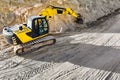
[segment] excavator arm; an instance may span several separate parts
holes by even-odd
[[[48,7],[37,14],[40,16],[45,16],[48,21],[49,19],[54,17],[55,14],[68,14],[76,18],[75,22],[82,24],[83,24],[83,19],[81,15],[76,13],[75,11],[70,8],[63,8],[59,7],[49,6]]]

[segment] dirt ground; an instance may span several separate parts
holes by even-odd
[[[77,25],[70,19],[73,19],[69,16],[56,16],[51,20],[50,24],[52,27],[56,32],[60,32],[61,28],[62,28],[64,33],[68,29],[72,30],[65,33],[57,34],[59,35],[54,35],[57,41],[56,44],[42,48],[39,49],[20,56],[14,54],[13,51],[13,46],[9,44],[5,41],[1,33],[0,36],[0,80],[120,80],[120,15],[117,15],[112,17],[105,21],[101,21],[104,23],[98,25],[87,28],[81,30],[81,25]],[[70,7],[74,9],[76,11],[81,13],[85,18],[85,22],[92,21],[93,21],[107,14],[112,12],[120,7],[120,1],[118,0],[64,0],[57,0],[59,1],[53,0],[33,0],[37,2],[33,3],[32,2],[32,0],[26,1],[28,0],[18,0],[14,1],[10,0],[1,0],[0,2],[0,6],[4,7],[0,8],[0,12],[8,12],[6,13],[0,13],[0,32],[2,31],[2,27],[7,24],[8,25],[13,25],[17,23],[22,23],[26,20],[28,16],[32,15],[36,15],[42,8],[41,5],[43,4],[37,4],[35,3],[47,2],[55,6]],[[28,6],[27,4],[31,4],[31,5]],[[73,28],[76,27],[77,26],[77,28]],[[9,7],[10,9],[7,8]],[[65,17],[66,19],[63,18]],[[56,26],[58,27],[53,27]]]
[[[3,49],[1,46],[0,57],[0,80],[120,80],[120,25],[120,15],[114,16],[116,17],[111,18],[100,25],[85,29],[80,32],[70,32],[62,34],[56,36],[57,41],[55,45],[48,46],[26,54],[19,56],[12,54],[13,52],[10,50],[14,48],[12,47],[7,47]],[[3,43],[2,41],[1,44]]]

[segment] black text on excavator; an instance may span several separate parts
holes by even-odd
[[[27,23],[28,24],[24,24],[16,25],[12,27],[4,27],[3,32],[3,34],[9,43],[14,44],[14,53],[17,54],[21,54],[28,51],[33,50],[33,49],[45,46],[53,44],[57,41],[56,40],[53,36],[49,35],[49,27],[48,22],[49,18],[51,18],[56,14],[68,14],[74,16],[79,23],[83,23],[83,21],[80,15],[76,14],[71,8],[62,8],[50,6],[39,13],[38,16],[32,16],[28,18]]]

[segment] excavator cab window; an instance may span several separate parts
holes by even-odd
[[[31,32],[30,32],[26,34],[32,37],[32,38],[46,34],[49,32],[49,28],[47,20],[44,18],[35,18],[31,20],[28,20],[28,25],[27,23],[28,26],[27,27],[31,29]],[[31,26],[30,27],[30,25],[31,25]]]
[[[48,24],[46,20],[47,19],[42,18],[44,19],[37,19],[33,20],[33,27],[32,25],[33,29],[32,27],[34,33],[36,33],[39,37],[39,35],[43,35],[48,33]]]

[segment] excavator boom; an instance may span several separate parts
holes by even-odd
[[[75,11],[68,7],[66,8],[57,7],[53,6],[48,6],[48,7],[37,14],[40,16],[45,16],[48,21],[49,19],[54,17],[55,14],[68,14],[74,17],[75,17],[76,20],[74,21],[81,24],[83,24],[83,19],[81,15],[76,13]]]

